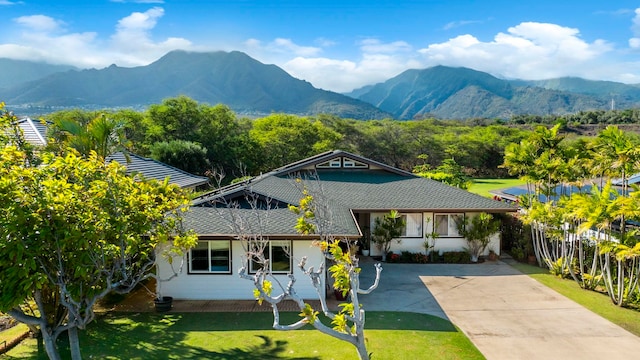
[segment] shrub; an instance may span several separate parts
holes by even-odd
[[[470,254],[464,251],[451,251],[449,252],[444,252],[443,255],[443,259],[445,263],[456,263],[461,264],[470,262]]]
[[[387,258],[387,262],[393,263],[397,263],[400,262],[401,258],[400,255],[393,253],[388,253]]]
[[[400,255],[400,257],[399,262],[406,263],[410,263],[414,262],[413,260],[413,256],[414,254],[408,251],[402,251]]]
[[[411,255],[411,262],[416,263],[424,264],[429,262],[429,257],[425,254],[420,253],[416,253]]]

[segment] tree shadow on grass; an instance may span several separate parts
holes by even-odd
[[[80,344],[83,358],[136,359],[180,359],[247,360],[270,359],[320,360],[320,357],[296,357],[286,356],[290,349],[286,340],[274,340],[268,336],[258,335],[246,339],[243,346],[220,347],[214,350],[205,349],[196,345],[186,344],[187,337],[191,331],[198,332],[189,328],[189,324],[194,318],[188,316],[184,319],[182,314],[172,314],[163,316],[144,314],[120,314],[113,316],[107,315],[99,318],[89,325],[85,331],[80,331]],[[63,359],[71,358],[67,336],[63,333],[58,340],[59,350]],[[47,359],[44,348],[40,345],[33,353],[31,358],[38,359]]]
[[[254,359],[270,359],[319,360],[319,357],[292,357],[293,353],[299,349],[294,344],[262,332],[272,331],[273,313],[120,313],[114,312],[100,316],[84,331],[80,331],[80,344],[84,358],[109,359],[210,359],[218,360],[229,359],[249,360]],[[447,332],[459,333],[458,329],[448,321],[431,315],[399,312],[384,312],[368,311],[366,330],[415,331],[437,333]],[[67,336],[63,334],[59,340],[62,358],[70,358]],[[283,323],[289,323],[299,319],[298,313],[281,313]],[[34,346],[29,358],[46,359],[46,355],[42,347],[37,350]],[[310,326],[305,326],[302,331],[316,331]],[[15,359],[9,355],[6,359]]]

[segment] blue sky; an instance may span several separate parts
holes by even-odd
[[[309,81],[316,87],[341,92],[386,80],[410,68],[425,68],[436,65],[464,66],[505,78],[542,79],[564,76],[578,76],[590,79],[640,83],[640,1],[591,1],[587,0],[489,1],[400,0],[390,1],[333,0],[313,1],[204,0],[196,1],[147,0],[61,1],[0,0],[0,12],[3,16],[3,25],[0,31],[0,57],[68,64],[84,68],[101,68],[114,64],[127,67],[147,65],[173,49],[200,51],[242,51],[264,63],[278,65],[295,77]]]

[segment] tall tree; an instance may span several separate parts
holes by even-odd
[[[147,121],[148,131],[147,135],[150,143],[161,141],[179,140],[194,141],[198,141],[198,132],[201,127],[203,120],[199,105],[197,102],[185,96],[178,96],[180,97],[166,99],[160,104],[151,105],[147,111]]]
[[[284,114],[274,114],[255,120],[249,136],[259,145],[263,161],[260,171],[267,171],[288,164],[324,151],[332,150],[339,139],[340,135],[317,120],[313,122],[308,118]]]
[[[161,162],[183,170],[192,174],[204,175],[209,170],[210,166],[207,156],[207,150],[196,143],[182,140],[171,140],[173,141],[155,143],[150,149],[152,158]]]
[[[80,351],[77,329],[82,329],[94,319],[93,306],[96,301],[113,291],[127,293],[140,281],[152,275],[151,270],[161,249],[167,253],[180,253],[196,243],[195,235],[182,232],[180,225],[180,209],[188,204],[189,198],[181,189],[166,182],[138,181],[126,175],[125,169],[116,163],[105,164],[104,160],[93,151],[85,158],[72,149],[61,155],[42,152],[42,164],[35,166],[13,142],[5,140],[0,151],[0,227],[0,301],[0,310],[8,313],[18,320],[39,328],[43,336],[47,353],[51,359],[60,359],[56,344],[57,336],[68,330],[73,359],[80,359]]]

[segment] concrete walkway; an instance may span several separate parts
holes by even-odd
[[[640,338],[613,324],[516,270],[503,261],[469,265],[437,264],[384,264],[379,288],[371,294],[361,296],[361,300],[367,310],[407,311],[431,314],[448,319],[462,330],[488,360],[521,359],[566,359],[631,359],[640,358]],[[372,264],[368,261],[363,261],[362,287],[368,286],[372,276]]]

